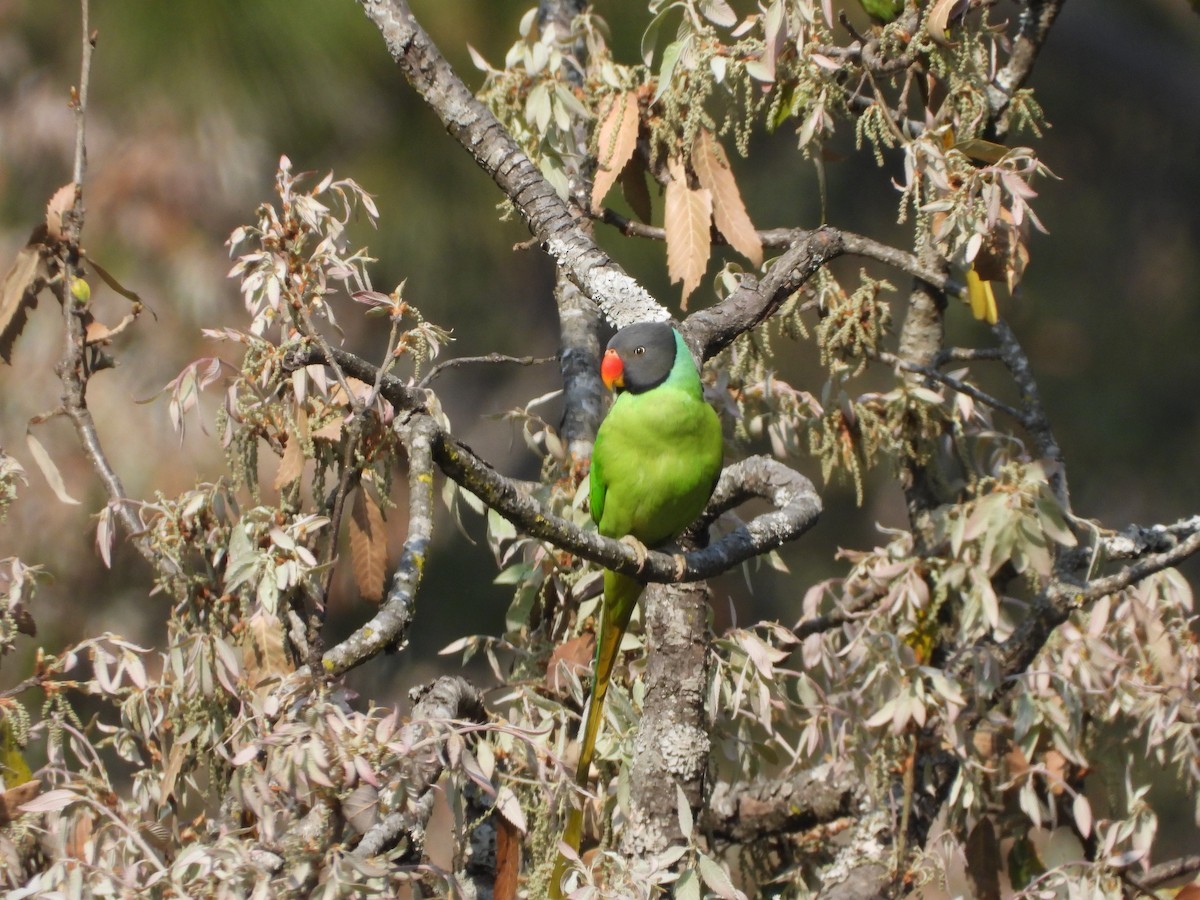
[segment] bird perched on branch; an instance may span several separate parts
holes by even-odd
[[[622,328],[610,341],[601,365],[601,378],[617,395],[596,436],[590,474],[590,511],[601,535],[632,542],[642,558],[647,546],[654,547],[678,536],[700,515],[712,493],[721,470],[724,443],[718,416],[704,400],[698,368],[681,335],[668,323],[641,323]],[[606,695],[621,642],[644,584],[630,577],[606,569],[601,617],[597,635],[594,683],[582,735],[575,782],[586,787]],[[582,809],[572,808],[563,840],[577,851],[582,833]],[[552,896],[558,897],[567,860],[560,856],[552,877]]]

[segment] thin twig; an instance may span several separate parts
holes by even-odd
[[[1014,332],[1005,321],[1001,320],[991,327],[998,340],[1001,357],[1020,390],[1024,412],[1022,423],[1031,436],[1040,455],[1052,463],[1047,474],[1049,484],[1056,497],[1065,510],[1070,511],[1069,492],[1064,458],[1060,447],[1053,433],[1048,416],[1040,398],[1040,392],[1029,361]]]
[[[433,525],[433,476],[432,443],[437,427],[428,416],[415,413],[408,424],[397,426],[409,459],[409,490],[408,535],[388,592],[379,611],[371,620],[324,654],[320,663],[326,675],[337,676],[388,649],[402,644],[414,613],[415,598],[425,566]]]
[[[929,366],[924,366],[904,360],[889,352],[882,351],[875,354],[875,358],[884,363],[912,373],[923,375],[930,380],[939,382],[996,410],[1005,413],[1021,424],[1026,424],[1026,415],[1020,410],[998,399],[969,383],[945,374]]]
[[[925,281],[950,294],[960,294],[964,288],[944,274],[922,265],[915,255],[864,236],[826,226],[825,230],[839,235],[843,245],[843,254],[876,260]],[[610,208],[604,208],[598,216],[603,222],[616,228],[624,235],[659,241],[665,241],[665,229],[630,219]],[[784,249],[806,239],[811,233],[802,229],[776,228],[758,230],[756,234],[766,248]],[[712,235],[713,243],[727,245],[729,241],[715,228]]]
[[[422,390],[428,387],[430,383],[448,369],[478,364],[485,364],[508,363],[523,366],[532,366],[548,364],[557,360],[558,356],[540,357],[527,356],[521,357],[509,356],[493,352],[482,356],[460,357],[446,360],[434,366],[416,385],[416,390]]]
[[[84,452],[104,486],[112,507],[140,554],[156,568],[164,564],[151,550],[141,522],[127,499],[124,487],[104,452],[93,418],[87,406],[86,395],[89,376],[83,320],[68,285],[80,257],[80,237],[84,223],[83,182],[86,172],[85,128],[91,63],[94,44],[89,29],[89,0],[81,0],[81,21],[82,27],[80,84],[74,102],[76,131],[74,169],[75,198],[72,209],[64,218],[63,246],[58,262],[60,271],[51,286],[63,309],[65,337],[63,356],[55,368],[63,387],[63,409],[72,422]]]
[[[75,104],[76,132],[73,178],[76,195],[76,214],[81,215],[82,211],[79,207],[82,201],[82,186],[86,168],[85,117],[88,95],[90,76],[91,58],[94,45],[89,23],[89,0],[81,0],[82,39],[81,44],[81,75]]]
[[[940,367],[955,362],[968,362],[990,360],[1002,360],[1002,355],[1000,349],[991,347],[985,348],[951,347],[943,349],[936,354],[932,363],[932,367]]]
[[[1142,875],[1131,879],[1135,886],[1144,891],[1151,891],[1172,880],[1200,872],[1200,855],[1189,855],[1155,865]]]

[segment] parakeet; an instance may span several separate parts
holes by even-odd
[[[681,335],[667,323],[639,323],[619,330],[609,343],[601,365],[601,378],[617,396],[596,434],[590,470],[590,512],[602,536],[631,539],[651,548],[678,536],[704,509],[720,475],[724,442],[718,416],[704,400],[699,371]],[[576,779],[579,786],[586,786],[606,694],[621,641],[644,585],[633,578],[606,569],[601,619],[597,635],[594,683],[582,736]],[[577,850],[582,830],[582,810],[571,810],[563,840]],[[552,881],[552,896],[556,896],[566,863],[560,856]]]
[[[887,24],[895,21],[904,9],[904,0],[859,0],[860,5],[871,17],[874,22],[881,24]]]

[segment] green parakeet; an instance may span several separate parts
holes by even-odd
[[[873,21],[882,24],[892,23],[904,10],[904,0],[859,0],[860,5],[871,17]]]
[[[667,323],[639,323],[622,329],[610,340],[600,368],[603,381],[617,393],[611,409],[599,428],[594,445],[590,475],[591,514],[601,534],[613,538],[630,537],[651,548],[678,536],[703,510],[717,482],[722,463],[723,441],[719,418],[704,399],[698,369],[680,334]],[[624,632],[644,585],[633,578],[605,570],[603,606],[597,637],[594,683],[582,735],[576,782],[585,788],[603,713],[603,705]],[[572,808],[563,840],[577,851],[582,829],[582,810]],[[558,896],[566,861],[561,856],[553,874],[552,896]]]

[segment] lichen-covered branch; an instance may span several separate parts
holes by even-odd
[[[617,326],[639,321],[668,319],[669,314],[652,296],[596,245],[564,202],[495,117],[465,86],[425,31],[421,28],[404,0],[359,0],[367,15],[379,29],[392,56],[411,85],[443,122],[450,134],[463,146],[517,208],[544,250],[579,288],[598,305],[606,317]]]
[[[680,330],[692,346],[699,348],[704,359],[710,358],[728,345],[741,334],[766,320],[797,290],[801,287],[825,264],[845,252],[845,245],[840,233],[829,227],[806,233],[774,261],[760,281],[746,275],[738,288],[722,302],[688,315]]]
[[[834,771],[827,765],[796,773],[786,778],[760,780],[733,785],[720,784],[716,787],[699,819],[701,830],[725,840],[745,844],[767,837],[800,833],[854,814],[858,803],[857,790],[861,786],[853,773]]]
[[[398,378],[387,376],[380,380],[380,394],[400,410],[414,410],[409,428],[431,429],[434,462],[447,475],[527,533],[591,561],[650,582],[700,581],[798,538],[815,523],[822,506],[811,481],[769,457],[756,456],[725,468],[709,505],[716,515],[755,495],[774,503],[776,510],[759,516],[706,548],[685,554],[681,570],[671,554],[651,551],[639,568],[637,552],[629,545],[580,528],[545,511],[520,483],[504,476],[423,413],[421,399]],[[374,381],[378,369],[355,355],[335,350],[337,359],[347,373],[366,382]],[[324,362],[323,353],[315,347],[294,351],[286,361],[289,368]]]
[[[710,748],[704,709],[708,654],[708,593],[703,585],[655,585],[644,594],[644,617],[647,651],[643,711],[637,730],[630,774],[630,815],[620,835],[621,852],[634,861],[659,853],[691,836],[680,833],[678,790],[682,791],[695,816],[703,803],[702,790]]]
[[[1193,854],[1154,865],[1150,869],[1140,876],[1131,876],[1131,881],[1142,891],[1152,891],[1170,881],[1200,872],[1200,854]]]
[[[434,458],[442,471],[525,532],[583,558],[647,582],[666,583],[697,581],[708,578],[797,538],[814,525],[822,507],[811,481],[769,457],[752,457],[724,469],[710,509],[727,509],[744,489],[777,505],[775,510],[758,516],[704,549],[691,551],[680,557],[651,549],[640,565],[637,552],[627,544],[581,528],[544,510],[517,482],[503,476],[449,434],[439,431],[434,441]]]
[[[409,503],[407,536],[400,561],[393,575],[389,589],[379,610],[372,619],[323,655],[321,662],[324,672],[331,677],[341,674],[386,650],[402,644],[415,612],[416,595],[424,569],[433,526],[433,475],[432,446],[437,427],[428,416],[417,414],[397,427],[408,452],[409,470]]]
[[[481,723],[486,720],[486,713],[480,692],[462,676],[445,676],[411,693],[415,703],[409,723],[404,726],[398,739],[400,743],[414,749],[404,760],[403,771],[396,776],[406,785],[410,799],[406,809],[391,811],[364,835],[353,852],[360,857],[367,858],[389,851],[404,834],[412,837],[414,846],[423,846],[425,825],[432,810],[432,788],[443,771],[442,741],[429,739],[444,737],[453,721],[466,721]]]

